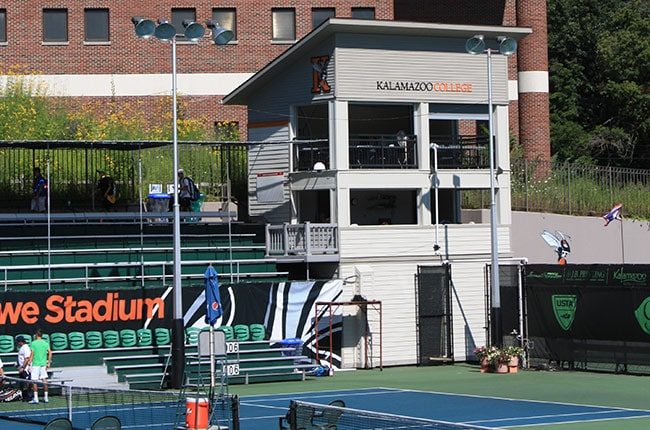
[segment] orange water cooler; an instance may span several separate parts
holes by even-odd
[[[207,430],[209,426],[209,402],[207,398],[186,398],[186,428],[189,430]]]

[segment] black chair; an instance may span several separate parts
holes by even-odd
[[[342,410],[334,409],[328,409],[323,412],[321,417],[322,423],[314,425],[320,430],[336,430],[338,425],[339,419],[343,412]],[[341,400],[334,400],[329,403],[329,406],[333,406],[339,408],[345,408],[345,402]]]
[[[71,430],[73,429],[71,421],[67,418],[59,417],[61,418],[56,418],[48,422],[44,428],[44,430]]]
[[[121,422],[117,417],[113,416],[105,416],[96,420],[91,426],[91,430],[121,430]]]

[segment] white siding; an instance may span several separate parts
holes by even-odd
[[[354,258],[358,259],[378,257],[382,258],[387,257],[392,258],[433,257],[433,248],[435,240],[435,226],[357,226],[340,228],[340,255],[342,260]],[[464,224],[460,225],[439,225],[439,243],[445,259],[464,258],[471,256],[475,258],[489,258],[490,252],[490,224]],[[506,226],[499,226],[497,230],[499,245],[499,255],[507,257],[511,254],[509,235],[510,228]]]
[[[266,140],[269,144],[252,145],[249,149],[248,156],[249,178],[249,214],[254,217],[259,216],[269,223],[282,223],[290,220],[289,195],[289,188],[285,180],[284,195],[284,201],[280,203],[258,203],[256,193],[256,179],[258,173],[280,172],[288,173],[289,169],[289,143],[271,143],[275,142],[286,142],[288,138],[288,126],[282,127],[254,128],[249,130],[249,139],[254,140]]]
[[[361,285],[360,294],[371,300],[381,300],[383,305],[383,348],[385,365],[412,364],[417,363],[417,345],[415,293],[415,277],[418,265],[431,265],[442,264],[442,260],[449,260],[452,268],[453,338],[454,360],[463,361],[471,354],[474,347],[485,343],[484,267],[490,260],[490,231],[489,224],[443,226],[440,231],[440,242],[445,252],[445,244],[450,243],[450,253],[442,258],[433,254],[434,227],[400,226],[370,226],[341,228],[341,251],[340,276],[344,279],[355,274],[355,266],[363,265],[371,268],[373,275],[372,285]],[[501,226],[498,230],[500,253],[504,258],[510,256],[509,237],[509,227]],[[345,366],[349,366],[352,354],[344,352]],[[344,301],[355,293],[350,287],[345,293]]]
[[[402,102],[469,103],[479,103],[484,104],[487,99],[487,71],[485,56],[474,56],[466,53],[409,51],[405,50],[340,48],[336,49],[336,98],[348,100],[368,100]],[[492,60],[493,74],[493,103],[498,104],[508,104],[507,59],[502,56],[494,56]],[[439,86],[424,90],[422,85],[412,90],[390,90],[379,88],[377,82],[441,83],[446,84],[468,84],[472,88],[468,91],[439,90]]]

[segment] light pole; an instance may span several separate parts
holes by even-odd
[[[486,53],[487,63],[488,116],[489,132],[489,164],[490,186],[490,221],[491,243],[491,288],[490,292],[491,302],[490,316],[491,326],[491,345],[500,346],[502,342],[502,330],[501,317],[498,248],[497,228],[495,194],[495,154],[493,134],[493,115],[492,90],[492,66],[491,61],[494,49],[486,46],[484,35],[477,35],[467,40],[465,48],[468,53],[475,55]],[[511,56],[516,52],[517,44],[514,39],[502,36],[497,38],[499,45],[498,52],[506,56]]]
[[[158,25],[151,20],[140,17],[133,17],[132,21],[135,27],[136,36],[143,39],[148,39],[152,37],[171,44],[172,50],[172,100],[173,108],[172,126],[174,195],[173,206],[173,314],[172,337],[172,363],[171,384],[173,388],[182,388],[185,356],[184,345],[184,329],[182,299],[181,278],[180,214],[178,172],[177,107],[176,37],[177,33],[176,29],[168,20],[158,20]],[[231,30],[225,29],[208,19],[206,26],[211,29],[211,37],[216,45],[222,45],[227,44],[235,34]],[[189,20],[183,20],[184,40],[196,42],[202,39],[205,34],[205,28],[199,23]]]

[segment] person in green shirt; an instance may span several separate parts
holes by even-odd
[[[47,379],[48,375],[47,371],[51,364],[52,356],[52,351],[48,342],[42,339],[42,332],[39,328],[35,334],[35,339],[30,346],[32,352],[25,365],[25,367],[31,364],[31,379],[34,383],[33,386],[34,398],[28,403],[35,404],[39,403],[38,396],[38,390],[37,381],[42,381],[44,388],[44,402],[48,404],[48,390]]]

